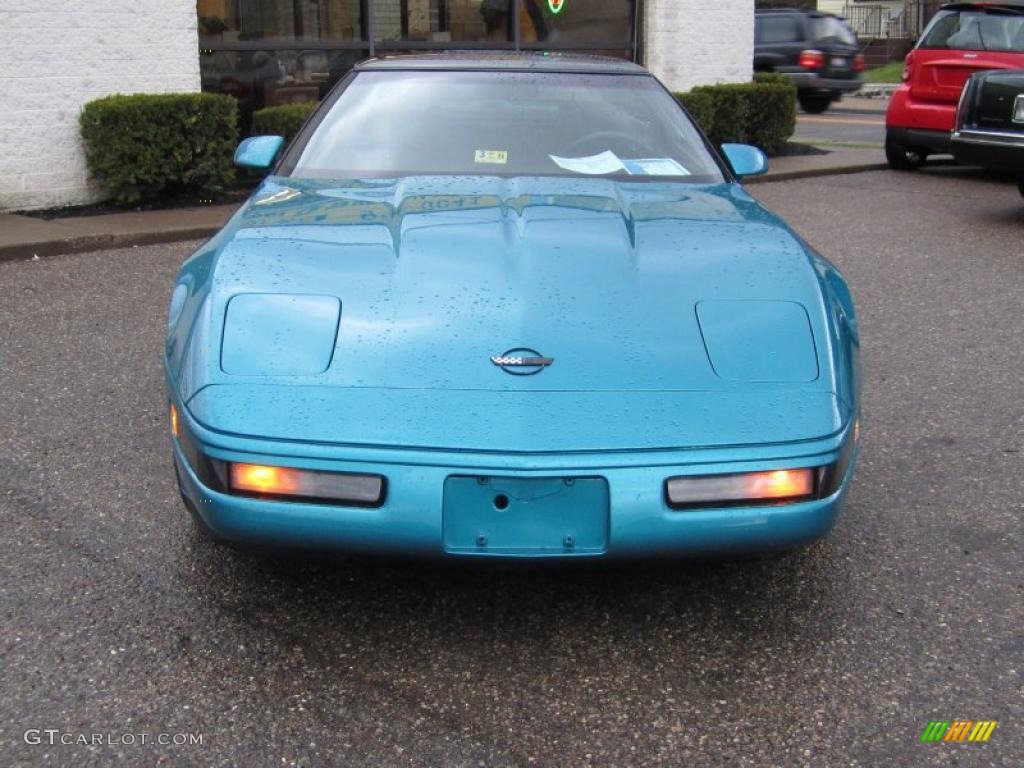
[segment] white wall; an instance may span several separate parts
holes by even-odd
[[[645,16],[645,65],[673,91],[684,91],[696,85],[724,82],[745,82],[752,78],[754,19],[754,0],[647,0]]]
[[[0,210],[40,208],[91,202],[100,196],[88,182],[78,124],[81,104],[111,93],[198,91],[200,86],[196,7],[195,0],[0,0]]]
[[[847,0],[818,0],[817,5],[817,10],[824,12],[833,13],[841,16],[844,13]]]

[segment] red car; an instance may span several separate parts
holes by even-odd
[[[973,73],[984,70],[1024,68],[1024,0],[997,2],[960,2],[943,6],[925,30],[917,46],[907,57],[901,85],[892,96],[887,111],[886,157],[891,168],[906,170],[919,167],[930,154],[951,154],[951,136],[958,104],[964,84]]]

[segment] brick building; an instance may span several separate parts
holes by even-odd
[[[43,208],[96,201],[97,190],[88,182],[78,127],[79,112],[84,102],[112,93],[195,91],[199,89],[232,94],[239,100],[244,130],[254,110],[264,106],[320,98],[358,59],[390,52],[456,49],[587,51],[634,59],[646,64],[670,87],[680,91],[697,84],[748,80],[751,72],[754,0],[103,0],[4,0],[0,7],[0,94],[4,108],[0,122],[0,210]]]

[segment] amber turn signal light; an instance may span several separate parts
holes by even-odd
[[[231,485],[233,489],[262,494],[277,494],[294,495],[301,489],[301,482],[298,470],[280,467],[239,463],[231,464]]]
[[[230,466],[230,487],[233,492],[258,496],[279,497],[323,503],[333,502],[344,505],[377,506],[384,501],[385,480],[382,476],[308,470],[285,467],[232,462]]]
[[[681,506],[754,503],[788,500],[794,501],[812,497],[815,489],[815,472],[812,468],[775,470],[749,473],[671,478],[667,481],[667,497],[671,506]]]
[[[172,402],[169,408],[169,415],[170,427],[173,437],[178,438],[179,436],[179,418],[177,408]]]

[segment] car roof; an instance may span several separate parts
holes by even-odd
[[[796,15],[813,19],[821,19],[828,18],[835,19],[844,23],[848,24],[848,20],[846,17],[825,11],[810,10],[795,8],[769,8],[755,10],[755,19],[777,16]]]
[[[462,51],[446,51],[436,53],[392,55],[369,59],[358,64],[354,69],[362,71],[416,70],[425,71],[513,71],[649,75],[645,68],[626,60],[602,56],[551,52]]]

